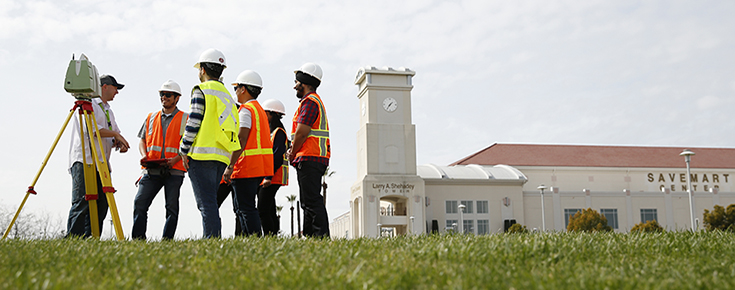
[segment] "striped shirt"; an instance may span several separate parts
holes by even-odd
[[[187,121],[184,135],[182,138],[180,149],[180,153],[186,155],[189,151],[200,128],[204,116],[206,100],[204,94],[200,88],[196,87],[192,92],[191,105],[191,110],[188,121]]]

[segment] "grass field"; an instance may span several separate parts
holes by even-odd
[[[187,289],[191,288],[206,289],[406,289],[410,288],[463,289],[487,288],[546,289],[735,289],[735,235],[723,233],[670,232],[661,234],[599,234],[569,233],[472,236],[453,235],[345,240],[304,240],[280,238],[245,238],[160,242],[73,240],[0,240],[0,289]]]

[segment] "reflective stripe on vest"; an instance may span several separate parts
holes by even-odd
[[[269,123],[265,112],[256,100],[251,100],[242,105],[239,110],[249,110],[251,119],[251,126],[247,141],[239,158],[233,169],[232,179],[273,176],[273,156],[272,143],[269,134]]]
[[[210,80],[199,85],[193,89],[200,89],[204,93],[205,101],[205,112],[198,132],[192,145],[189,155],[192,159],[204,161],[210,160],[219,161],[229,165],[231,153],[240,149],[239,138],[236,136],[239,129],[239,118],[236,112],[236,106],[229,93],[221,82]]]
[[[286,154],[284,154],[282,163],[280,167],[276,171],[271,181],[272,184],[287,186],[289,178],[289,163]],[[277,127],[271,134],[271,142],[275,144],[275,136],[279,130],[283,132],[284,136],[287,136],[286,132],[284,128]],[[287,149],[288,145],[288,140],[286,140],[284,145]]]
[[[179,111],[173,116],[171,121],[167,127],[166,132],[163,132],[162,121],[161,123],[162,111],[155,113],[150,113],[147,118],[147,133],[145,138],[147,153],[146,157],[149,159],[170,158],[174,158],[179,152],[179,144],[183,134],[181,127],[185,127],[186,122],[189,114]],[[181,161],[172,167],[175,169],[186,171]]]
[[[303,99],[309,99],[315,102],[318,106],[319,110],[319,114],[310,131],[305,141],[299,150],[296,155],[297,158],[301,156],[313,156],[330,158],[331,152],[329,134],[329,128],[325,108],[319,96],[315,92],[311,92]],[[301,108],[296,110],[293,120],[291,139],[294,140],[298,116]]]

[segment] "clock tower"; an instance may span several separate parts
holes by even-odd
[[[358,180],[353,186],[351,196],[352,237],[387,235],[419,234],[425,232],[425,207],[424,182],[417,174],[415,127],[411,121],[411,102],[412,78],[415,72],[405,68],[394,69],[389,67],[378,69],[374,67],[359,68],[355,82],[359,88],[358,97],[360,109],[360,128],[357,134],[357,166]]]

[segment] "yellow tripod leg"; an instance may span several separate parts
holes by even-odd
[[[95,157],[101,180],[103,192],[105,193],[110,211],[114,229],[118,240],[125,240],[124,236],[114,196],[115,189],[112,185],[109,171],[109,167],[106,161],[105,151],[103,151],[102,140],[99,130],[95,129],[95,133],[97,137],[97,145],[98,151],[92,151],[100,154],[101,158]],[[91,114],[91,119],[94,124],[94,128],[98,128],[94,116],[94,111]]]
[[[96,177],[95,162],[91,164],[87,164],[86,159],[86,151],[84,139],[84,130],[80,130],[82,151],[85,186],[85,191],[86,195],[85,198],[88,202],[89,213],[92,236],[98,239],[100,238],[100,233],[97,204],[98,192]],[[85,110],[80,108],[82,110],[82,114],[80,114],[80,124],[85,124],[88,130],[89,140],[94,140],[92,132],[88,128],[95,128],[96,130],[96,125],[92,127],[92,122],[90,122],[90,117]],[[95,146],[94,142],[90,141],[90,147],[89,149],[92,154],[93,160],[97,161]],[[83,118],[84,123],[81,122]]]
[[[66,119],[64,123],[56,137],[43,162],[42,163],[40,168],[28,189],[22,202],[20,206],[14,216],[3,236],[2,239],[6,238],[13,226],[25,204],[30,194],[36,194],[34,188],[39,178],[56,146],[75,111],[76,107],[71,110]]]

